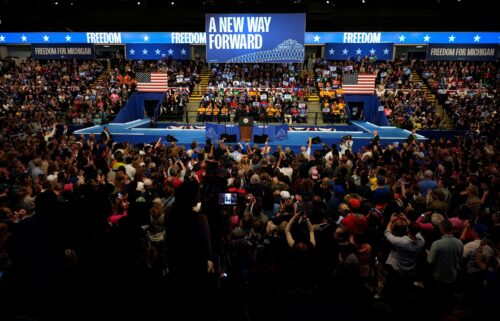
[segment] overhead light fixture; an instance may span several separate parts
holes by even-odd
[[[364,0],[362,0],[362,2],[364,5],[366,1]]]
[[[416,48],[423,48],[423,46],[421,45],[417,45]]]
[[[171,3],[172,7],[175,3],[173,0]]]
[[[138,0],[137,5],[141,5],[141,2],[139,1]]]

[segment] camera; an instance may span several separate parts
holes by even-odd
[[[219,196],[219,204],[222,205],[236,205],[237,203],[237,193],[220,193]]]

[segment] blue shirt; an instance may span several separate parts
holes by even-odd
[[[428,192],[429,188],[431,190],[433,190],[437,188],[437,184],[435,181],[427,179],[423,180],[418,183],[420,193],[424,196],[426,196]]]

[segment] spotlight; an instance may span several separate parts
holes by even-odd
[[[141,2],[139,1],[138,0],[137,5],[141,5]]]
[[[173,0],[171,3],[172,7],[175,3]]]

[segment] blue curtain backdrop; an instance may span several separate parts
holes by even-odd
[[[159,108],[163,102],[165,98],[165,93],[140,93],[136,92],[131,95],[127,101],[126,105],[122,108],[115,118],[114,117],[113,123],[124,123],[132,121],[137,119],[141,119],[145,118],[144,101],[147,100],[158,100],[158,104],[156,105],[154,114],[155,116],[155,120],[157,120]]]
[[[349,104],[362,102],[364,105],[364,120],[379,126],[388,126],[389,123],[384,113],[383,109],[380,111],[380,100],[378,96],[374,95],[345,95],[344,99],[348,108],[347,110],[349,121],[350,119],[350,109]]]

